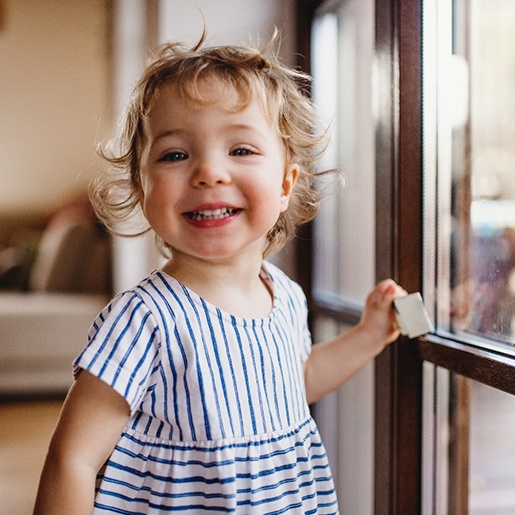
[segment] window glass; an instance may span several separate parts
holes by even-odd
[[[372,111],[372,71],[374,36],[373,4],[371,0],[348,0],[340,2],[335,8],[316,17],[313,27],[312,66],[314,79],[313,88],[314,100],[322,114],[322,123],[330,123],[332,138],[328,149],[320,164],[321,169],[339,168],[342,172],[340,179],[331,174],[327,177],[325,186],[329,193],[324,199],[320,213],[314,224],[315,237],[314,272],[315,292],[326,297],[337,296],[349,305],[359,307],[374,282],[375,194],[375,154],[374,123]]]
[[[469,503],[469,515],[487,515],[491,514],[506,515],[515,513],[515,441],[513,437],[513,429],[515,425],[515,397],[506,393],[494,389],[474,381],[471,386],[470,417]]]
[[[423,0],[423,136],[425,300],[436,322],[437,332],[442,336],[510,356],[515,356],[515,145],[515,39],[515,2],[500,0]],[[424,363],[424,402],[423,513],[509,514],[515,512],[515,449],[509,432],[514,429],[515,397],[435,366]]]
[[[330,12],[317,17],[313,23],[312,34],[312,52],[313,98],[320,116],[320,124],[330,126],[331,132],[330,142],[318,165],[319,170],[335,169],[338,165],[338,157],[337,142],[339,138],[338,129],[338,21],[335,13]],[[340,247],[338,239],[338,225],[337,221],[339,204],[339,192],[334,192],[325,197],[315,221],[314,270],[314,280],[316,291],[334,292],[338,291],[338,267],[334,265],[338,259]],[[320,187],[329,190],[331,182],[331,177],[325,177],[321,179]]]
[[[425,389],[424,440],[423,496],[422,515],[438,514],[505,515],[515,513],[515,442],[512,436],[515,423],[515,397],[439,367],[425,363],[424,376]]]
[[[312,26],[312,53],[313,97],[321,116],[321,123],[331,128],[331,142],[319,166],[320,170],[339,168],[342,172],[342,180],[333,174],[326,175],[321,185],[326,191],[321,210],[314,223],[314,239],[313,302],[315,306],[330,306],[332,312],[359,310],[374,281],[375,201],[375,156],[374,121],[372,111],[372,76],[374,49],[374,0],[332,0],[322,4]],[[359,513],[365,515],[373,513],[374,444],[374,370],[372,362],[363,369],[338,390],[325,397],[312,408],[325,443],[334,477],[342,515]],[[323,341],[348,328],[329,315],[324,317],[315,308],[313,328],[314,341]]]
[[[515,339],[515,144],[515,9],[515,3],[507,1],[471,0],[426,0],[424,4],[424,172],[426,192],[426,261],[429,286],[435,281],[433,301],[438,330],[451,332],[479,345],[504,349],[513,355]]]

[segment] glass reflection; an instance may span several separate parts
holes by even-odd
[[[426,179],[426,225],[431,225],[434,219],[436,248],[431,248],[431,229],[425,231],[428,235],[426,256],[437,255],[435,263],[428,259],[427,268],[436,278],[435,314],[439,330],[462,334],[484,346],[515,345],[515,151],[515,28],[515,3],[501,0],[427,0],[424,4],[424,123],[425,153],[424,172]]]
[[[515,105],[513,93],[515,86],[515,6],[513,2],[481,0],[455,0],[454,5],[453,54],[461,65],[461,71],[456,74],[458,85],[468,83],[468,92],[464,96],[469,102],[469,116],[460,116],[456,118],[453,129],[452,158],[453,194],[452,213],[458,225],[466,228],[456,231],[455,277],[462,279],[455,288],[452,308],[454,328],[503,342],[515,343],[515,145]]]

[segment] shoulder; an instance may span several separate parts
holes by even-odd
[[[120,292],[113,298],[110,304],[113,305],[133,301],[139,301],[145,305],[151,310],[165,302],[168,303],[170,298],[175,298],[180,297],[183,293],[180,285],[176,280],[159,270],[155,270],[133,287]]]
[[[159,313],[163,311],[163,305],[169,295],[168,291],[170,287],[166,285],[166,278],[161,275],[159,271],[155,271],[132,287],[117,293],[99,314],[93,324],[92,330],[94,331],[103,325],[107,325],[125,323],[133,323],[144,319],[149,321],[158,318]]]

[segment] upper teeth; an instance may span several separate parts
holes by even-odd
[[[194,220],[219,219],[234,214],[236,210],[229,208],[226,207],[213,210],[205,210],[193,212],[188,215]]]

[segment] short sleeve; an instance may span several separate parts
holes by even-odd
[[[273,264],[266,262],[263,273],[267,275],[268,279],[272,281],[276,306],[280,312],[282,312],[284,318],[281,318],[289,327],[296,344],[296,352],[302,364],[309,358],[312,347],[312,342],[311,333],[308,324],[308,307],[306,297],[302,288],[299,284],[289,278],[286,274]]]
[[[308,324],[308,313],[307,302],[303,293],[302,294],[304,308],[303,313],[301,335],[300,350],[300,354],[301,362],[304,363],[309,358],[312,348],[312,338],[310,330]]]
[[[140,297],[135,292],[126,292],[116,297],[98,316],[90,328],[87,346],[74,363],[74,373],[76,377],[82,368],[105,382],[126,399],[133,414],[141,404],[148,389],[152,374],[158,365],[160,344],[158,326],[153,315]]]
[[[308,310],[307,299],[301,286],[287,277],[288,282],[288,286],[287,290],[289,295],[289,310],[291,314],[294,333],[298,342],[298,352],[302,364],[310,357],[312,347],[312,338],[308,323]]]

